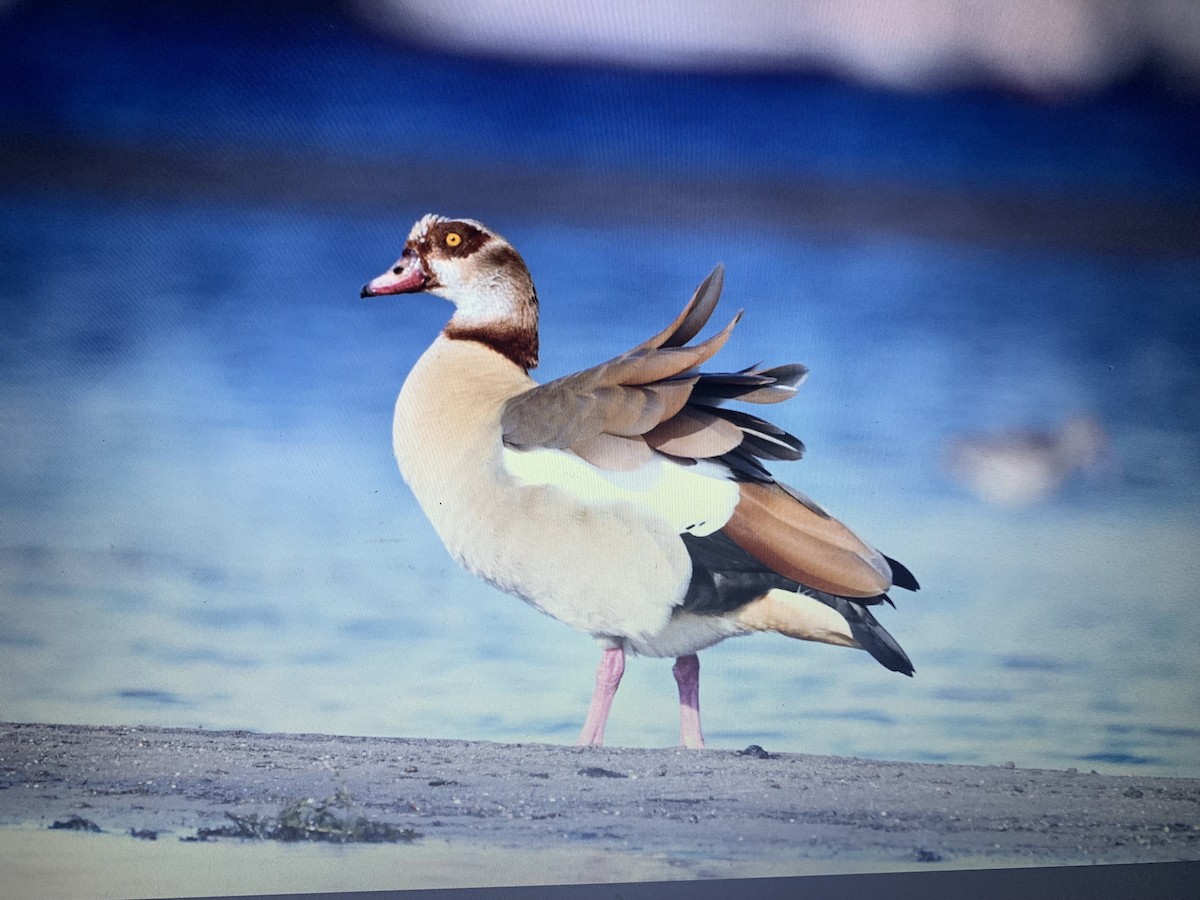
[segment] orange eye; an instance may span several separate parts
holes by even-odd
[[[460,234],[456,232],[449,232],[444,239],[446,245],[451,248],[459,246],[462,242],[462,238]]]

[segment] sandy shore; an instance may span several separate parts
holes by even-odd
[[[990,767],[949,766],[726,750],[634,749],[139,728],[0,724],[0,873],[0,882],[19,882],[24,896],[71,896],[72,864],[94,895],[157,896],[281,890],[422,887],[722,877],[920,869],[1200,860],[1200,780]],[[292,881],[245,882],[245,871],[279,874],[281,853]],[[306,830],[353,844],[282,843]],[[358,880],[336,875],[338,860],[353,861]],[[107,867],[115,882],[103,888],[96,871]],[[312,880],[333,866],[332,887]],[[215,868],[229,875],[234,888],[223,887]]]

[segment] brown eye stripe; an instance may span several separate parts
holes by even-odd
[[[491,235],[469,224],[462,222],[439,222],[430,229],[428,239],[431,247],[436,247],[453,256],[468,256],[475,252],[491,240]],[[461,240],[454,246],[446,240],[452,233],[459,236]]]

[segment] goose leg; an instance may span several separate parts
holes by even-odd
[[[672,670],[679,689],[681,730],[681,742],[685,747],[698,749],[706,746],[701,729],[699,705],[699,661],[696,653],[677,658]]]
[[[577,745],[602,745],[604,729],[611,705],[624,671],[625,655],[623,646],[604,648],[596,674],[596,683],[587,718],[577,741]]]

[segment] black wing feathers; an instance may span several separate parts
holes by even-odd
[[[884,555],[885,559],[892,571],[892,579],[894,584],[899,587],[912,591],[916,591],[920,589],[920,585],[915,577],[908,568],[896,560]]]
[[[888,669],[909,676],[913,675],[914,667],[906,654],[896,641],[877,621],[867,608],[847,599],[817,591],[806,589],[805,593],[829,605],[845,618],[856,641],[879,662]]]
[[[799,585],[765,567],[729,538],[719,531],[709,536],[699,537],[686,533],[681,535],[692,561],[692,577],[680,609],[699,614],[721,614],[736,610],[773,589],[795,590]]]
[[[901,647],[874,617],[866,607],[890,600],[886,595],[852,600],[805,587],[768,569],[720,531],[708,536],[681,535],[692,561],[692,577],[680,609],[697,614],[722,614],[734,611],[773,589],[802,592],[831,607],[845,618],[856,641],[879,662],[890,670],[910,675],[914,672],[911,662]]]

